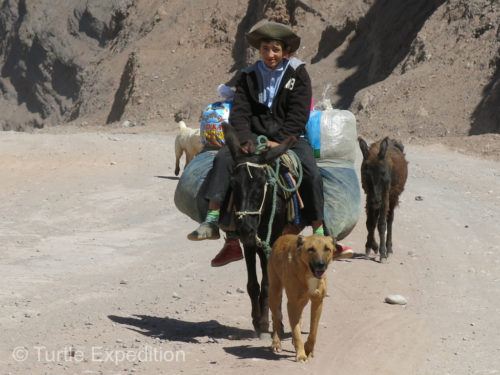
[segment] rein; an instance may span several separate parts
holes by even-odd
[[[298,167],[299,177],[295,186],[291,188],[287,187],[280,181],[279,177],[280,157],[276,158],[274,170],[269,164],[258,164],[250,162],[246,162],[238,164],[234,167],[246,166],[249,176],[253,179],[252,173],[250,168],[260,168],[266,170],[269,178],[264,187],[264,191],[262,201],[258,210],[254,211],[236,211],[235,213],[238,217],[240,219],[247,215],[259,215],[259,226],[261,221],[261,217],[267,193],[268,184],[273,188],[272,203],[272,208],[268,223],[267,235],[265,241],[262,241],[256,234],[256,242],[258,246],[264,249],[267,258],[269,258],[272,249],[270,245],[270,240],[272,232],[272,224],[273,224],[276,211],[278,186],[283,190],[290,193],[297,191],[302,181],[303,175],[302,165],[297,155],[293,151],[289,150],[290,156],[295,159],[295,163]],[[258,141],[259,144],[258,149],[261,153],[264,150],[263,145],[267,144],[267,138],[264,136],[259,136]]]

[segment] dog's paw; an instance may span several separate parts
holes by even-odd
[[[296,353],[296,361],[299,362],[305,362],[308,358],[304,351],[303,351]]]
[[[305,352],[308,358],[311,358],[315,355],[313,354],[314,348],[314,343],[312,343],[308,341],[307,340],[304,346]]]
[[[278,353],[282,352],[282,345],[280,340],[279,339],[277,340],[273,340],[271,347],[273,351],[273,352]]]

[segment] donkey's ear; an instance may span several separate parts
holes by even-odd
[[[222,122],[222,127],[224,135],[224,138],[227,145],[233,158],[233,160],[236,160],[241,156],[242,152],[240,149],[240,143],[236,133],[235,129],[227,123],[225,121],[223,124]]]
[[[386,154],[388,145],[388,137],[385,137],[380,144],[380,150],[379,148],[378,158],[381,160],[385,159]]]
[[[296,137],[291,136],[287,138],[280,144],[281,145],[272,148],[267,151],[264,155],[264,161],[267,163],[271,161],[273,161],[278,157],[287,152],[290,148],[294,146],[297,141]]]
[[[361,151],[364,159],[367,159],[369,155],[368,146],[364,139],[362,137],[358,137],[358,140]]]

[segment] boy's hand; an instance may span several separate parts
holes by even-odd
[[[240,145],[240,149],[241,149],[243,153],[248,154],[249,152],[249,145],[247,144],[243,145]]]
[[[270,148],[275,147],[280,145],[279,143],[272,141],[268,141],[266,145],[267,148]]]

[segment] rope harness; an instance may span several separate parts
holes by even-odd
[[[293,193],[297,191],[302,181],[303,173],[301,162],[297,155],[293,151],[289,150],[288,151],[289,156],[294,160],[294,164],[297,165],[299,176],[296,185],[290,188],[283,183],[281,181],[279,177],[280,161],[280,157],[276,158],[274,163],[275,165],[274,169],[268,164],[259,164],[248,162],[237,164],[235,168],[246,166],[250,178],[253,179],[251,168],[256,168],[265,169],[268,175],[268,179],[264,186],[264,191],[261,203],[259,209],[255,211],[236,211],[235,213],[240,220],[247,215],[259,215],[258,225],[260,225],[262,213],[267,193],[268,185],[271,185],[273,193],[272,194],[272,207],[269,219],[266,239],[263,242],[256,233],[256,242],[259,247],[263,248],[267,258],[269,258],[272,249],[270,245],[270,240],[272,233],[272,226],[276,212],[278,186],[285,192]],[[267,138],[261,135],[258,138],[257,154],[263,152],[267,146]]]

